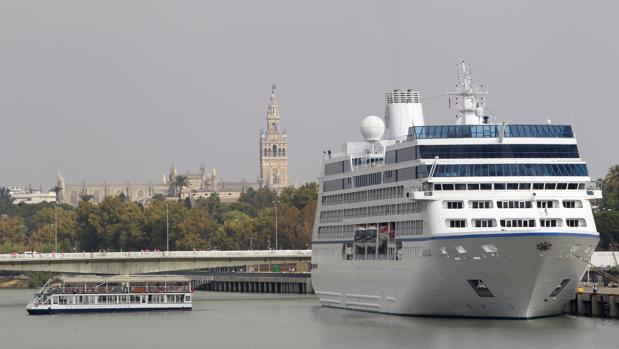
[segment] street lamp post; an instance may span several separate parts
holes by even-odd
[[[55,203],[55,222],[54,227],[55,231],[54,234],[55,252],[56,254],[58,251],[57,244],[58,232],[57,215],[57,203]]]
[[[169,208],[168,204],[167,199],[165,200],[166,206],[166,252],[169,252]]]
[[[274,201],[275,207],[275,249],[278,250],[278,223],[277,204],[277,200]]]

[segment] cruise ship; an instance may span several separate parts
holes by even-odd
[[[363,141],[343,143],[341,152],[324,151],[318,204],[312,241],[312,284],[323,306],[402,315],[516,318],[534,318],[560,314],[572,295],[585,270],[599,239],[592,213],[592,203],[602,197],[599,186],[590,179],[585,161],[580,156],[572,125],[554,125],[548,119],[538,124],[519,124],[493,120],[485,114],[487,91],[474,84],[468,65],[463,62],[458,68],[458,82],[454,91],[449,93],[449,102],[458,112],[454,125],[426,125],[419,92],[411,90],[394,90],[386,94],[386,112],[384,118],[369,115],[360,122]]]

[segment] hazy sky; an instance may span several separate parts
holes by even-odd
[[[471,62],[474,79],[489,88],[488,108],[499,120],[515,123],[544,123],[549,117],[555,124],[573,122],[582,154],[593,177],[603,176],[609,166],[619,163],[619,121],[616,115],[619,92],[619,4],[610,1],[500,1],[213,1],[83,1],[52,1],[0,0],[0,147],[3,158],[0,167],[0,185],[53,185],[58,168],[69,182],[113,182],[159,180],[173,162],[180,169],[197,170],[202,162],[216,167],[222,179],[257,179],[259,128],[264,128],[271,83],[277,83],[283,127],[288,128],[291,182],[313,180],[318,174],[323,149],[339,149],[340,142],[359,139],[358,123],[365,115],[384,113],[384,92],[394,88],[416,88],[424,98],[442,94],[454,86],[457,62],[464,58]],[[452,123],[455,110],[449,110],[446,96],[424,101],[425,122]]]

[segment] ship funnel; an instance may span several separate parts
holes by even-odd
[[[424,126],[424,121],[423,112],[419,92],[410,89],[406,90],[401,90],[397,89],[386,93],[386,109],[385,118],[387,131],[385,135],[385,139],[400,140],[404,140],[408,134],[409,128],[413,126]]]

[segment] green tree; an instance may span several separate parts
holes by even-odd
[[[178,200],[181,201],[182,197],[182,193],[183,189],[189,186],[189,180],[188,176],[182,175],[177,175],[174,179],[174,184],[178,192]]]
[[[240,202],[244,202],[254,206],[257,210],[261,210],[268,207],[272,207],[274,204],[274,202],[277,198],[277,192],[268,188],[262,188],[257,189],[257,191],[250,187],[246,192],[242,193],[239,199]]]
[[[298,188],[288,187],[283,189],[279,196],[279,201],[290,206],[293,206],[300,210],[301,210],[311,202],[317,199],[317,193],[318,187],[316,183],[308,183]]]
[[[615,165],[611,167],[610,167],[606,176],[604,177],[603,182],[605,190],[609,192],[619,192],[619,165]]]
[[[56,185],[49,190],[52,191],[55,193],[55,201],[58,205],[60,203],[59,200],[59,194],[62,190],[62,187],[58,185]]]
[[[100,216],[98,207],[91,202],[87,202],[81,201],[78,205],[76,212],[77,238],[79,242],[79,249],[86,251],[96,251],[102,249],[101,242],[101,237],[98,233],[103,230],[103,224],[101,214]]]
[[[274,208],[266,208],[260,211],[254,219],[254,228],[256,236],[256,240],[254,243],[255,249],[267,249],[275,247],[275,231]]]
[[[11,204],[13,201],[13,199],[10,194],[10,190],[8,188],[4,187],[0,187],[0,203],[2,203]]]
[[[185,220],[190,211],[183,205],[176,201],[171,201],[159,200],[153,202],[144,208],[144,223],[143,228],[146,235],[150,237],[150,244],[141,248],[158,249],[165,250],[167,246],[166,223],[166,216],[168,217],[169,225],[169,241],[171,250],[177,249],[176,242],[179,237],[179,224]]]
[[[34,229],[32,236],[31,245],[33,249],[42,252],[49,252],[53,250],[54,244],[55,226],[57,217],[58,229],[58,247],[59,251],[75,251],[78,249],[77,232],[77,223],[75,210],[69,209],[62,207],[47,207],[38,211],[32,218]]]
[[[253,221],[247,214],[239,211],[231,211],[226,213],[224,222],[220,227],[219,234],[213,237],[212,245],[218,249],[225,250],[244,250],[253,248],[253,241],[255,241],[257,237],[255,231]]]
[[[80,194],[79,196],[81,200],[81,201],[85,201],[87,202],[92,200],[93,198],[93,196],[88,194],[82,193],[84,194]]]
[[[194,208],[189,213],[178,225],[179,235],[176,241],[176,247],[181,250],[204,250],[209,248],[211,236],[217,232],[218,228],[217,222],[210,218],[208,212],[205,208]]]
[[[28,244],[27,233],[27,229],[25,221],[22,217],[6,217],[4,218],[0,218],[0,253],[18,252],[22,252],[26,250]]]
[[[226,210],[234,211],[234,210],[242,212],[253,218],[257,216],[258,212],[256,208],[252,205],[248,203],[238,201],[240,202],[234,202],[227,205]]]
[[[600,234],[600,242],[598,245],[598,249],[607,249],[612,241],[619,244],[619,211],[606,210],[606,211],[597,212],[594,216],[597,229]]]

